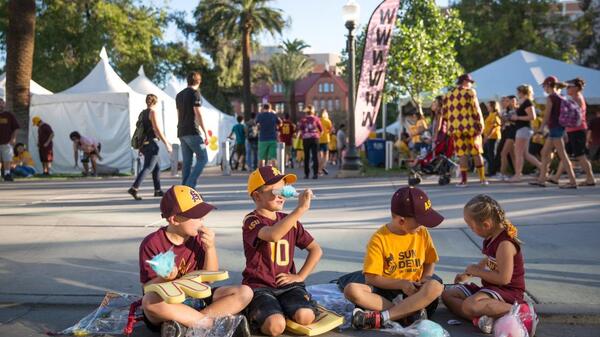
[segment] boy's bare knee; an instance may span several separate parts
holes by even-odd
[[[261,332],[269,336],[279,336],[284,332],[286,325],[285,319],[283,315],[279,314],[275,314],[268,317],[267,318],[261,327]]]
[[[346,298],[352,302],[356,300],[358,292],[359,293],[360,292],[361,284],[357,283],[350,283],[345,286],[344,290],[344,294]]]
[[[444,290],[444,286],[439,282],[435,280],[429,280],[424,285],[427,297],[433,299],[437,298],[441,296]]]
[[[315,319],[315,315],[313,311],[313,310],[305,308],[301,309],[299,309],[295,312],[294,317],[294,321],[299,324],[302,325],[308,325],[312,323]]]
[[[246,285],[242,285],[238,287],[236,294],[245,304],[249,304],[253,297],[253,290],[248,286]]]

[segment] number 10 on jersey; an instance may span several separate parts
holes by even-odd
[[[289,246],[289,242],[284,239],[274,242],[270,242],[271,254],[271,258],[272,262],[280,266],[284,267],[288,265],[290,261]]]

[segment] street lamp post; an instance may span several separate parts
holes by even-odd
[[[355,142],[355,95],[356,91],[355,76],[355,31],[359,18],[360,6],[353,0],[349,0],[343,7],[343,17],[345,22],[345,26],[348,30],[347,41],[348,63],[348,113],[349,140],[348,145],[348,149],[343,159],[342,171],[342,175],[356,175],[360,172],[361,164]]]

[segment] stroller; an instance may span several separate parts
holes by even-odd
[[[439,177],[438,181],[439,185],[446,185],[450,183],[452,171],[458,165],[450,159],[454,154],[453,139],[445,133],[437,137],[432,150],[431,150],[423,156],[419,156],[410,170],[408,178],[408,183],[411,187],[420,184],[424,175],[432,175],[437,174]]]

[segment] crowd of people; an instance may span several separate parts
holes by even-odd
[[[412,160],[429,152],[440,142],[448,142],[453,147],[460,164],[460,181],[457,186],[467,187],[467,173],[474,166],[481,184],[487,185],[489,176],[508,183],[523,182],[525,163],[530,165],[529,169],[538,177],[529,184],[542,187],[549,183],[571,189],[580,186],[596,186],[591,163],[600,159],[600,115],[597,111],[595,117],[588,122],[587,104],[583,95],[585,81],[579,77],[562,83],[554,76],[548,76],[540,86],[547,95],[546,101],[539,105],[534,99],[534,88],[527,83],[516,87],[515,94],[502,97],[500,101],[491,100],[480,106],[471,76],[466,74],[458,78],[456,87],[443,96],[435,97],[431,107],[431,123],[421,114],[414,112],[408,115],[405,129],[397,147]],[[585,181],[577,182],[573,167],[576,161],[585,176]],[[565,122],[561,120],[561,113],[575,116],[578,121],[564,127]],[[563,173],[567,173],[568,183],[559,185]],[[562,96],[560,91],[566,87],[566,95]]]
[[[277,159],[277,143],[283,143],[285,150],[285,165],[290,168],[303,167],[305,178],[316,179],[320,176],[329,174],[328,165],[341,165],[341,159],[346,148],[347,141],[344,124],[340,124],[338,128],[334,128],[333,124],[326,109],[322,109],[319,117],[311,104],[304,109],[304,115],[296,124],[291,120],[289,114],[278,115],[272,108],[270,104],[265,103],[258,115],[252,113],[250,121],[243,122],[243,117],[239,116],[229,135],[230,139],[235,140],[233,152],[235,156],[235,162],[232,169],[239,169],[243,171],[251,170],[268,165],[275,166]]]

